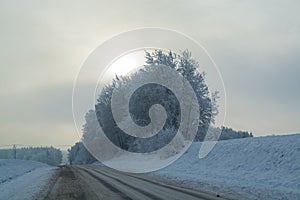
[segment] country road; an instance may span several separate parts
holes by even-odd
[[[83,200],[105,199],[110,200],[119,200],[123,199],[128,200],[134,199],[139,200],[148,200],[152,199],[159,200],[194,200],[198,199],[209,200],[221,200],[222,198],[201,192],[188,189],[184,189],[174,185],[169,185],[152,180],[152,179],[141,174],[134,174],[124,173],[101,166],[63,166],[58,169],[58,171],[48,187],[49,188],[45,198],[47,200],[55,200],[57,199],[72,200],[78,199]]]

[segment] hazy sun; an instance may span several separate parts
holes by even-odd
[[[137,53],[132,53],[134,54],[130,54],[123,56],[117,60],[112,64],[108,70],[111,73],[122,76],[127,74],[132,70],[140,66],[142,66],[138,64],[140,63],[137,55],[135,54]]]

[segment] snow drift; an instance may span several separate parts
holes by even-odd
[[[171,165],[158,171],[148,174],[157,178],[161,178],[171,180],[190,188],[203,190],[231,198],[256,199],[300,199],[300,133],[294,135],[261,137],[219,141],[211,152],[205,158],[199,159],[198,155],[201,144],[200,142],[194,143],[185,154]]]
[[[50,167],[49,165],[34,161],[23,160],[5,159],[0,159],[0,199],[4,199],[17,200],[21,199],[26,200],[35,199],[36,195],[43,190],[47,183],[47,182],[51,177],[55,171],[56,167]]]

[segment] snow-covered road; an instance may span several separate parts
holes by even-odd
[[[210,194],[188,189],[181,188],[175,185],[165,184],[155,181],[152,179],[141,174],[139,175],[120,172],[103,166],[91,165],[87,165],[85,166],[64,166],[60,168],[58,175],[47,196],[46,195],[46,200],[68,199],[77,200],[96,200],[100,199],[103,200],[222,200],[224,199]]]

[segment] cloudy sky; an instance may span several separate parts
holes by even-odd
[[[292,133],[300,132],[300,15],[300,4],[299,0],[291,1],[257,1],[204,1],[200,0],[180,1],[152,0],[120,1],[26,1],[4,0],[0,2],[0,119],[0,146],[13,143],[41,145],[52,144],[71,144],[78,140],[72,116],[71,98],[73,82],[82,64],[92,50],[104,41],[114,35],[131,29],[145,27],[162,27],[179,31],[184,33],[195,39],[204,46],[218,65],[225,83],[227,95],[227,116],[225,125],[233,128],[252,131],[256,136],[262,135]]]

